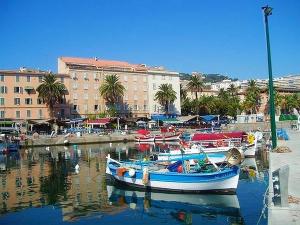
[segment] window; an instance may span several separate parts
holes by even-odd
[[[97,80],[98,79],[98,75],[99,74],[95,73],[92,75],[94,76],[94,80]]]
[[[144,83],[145,82],[147,82],[147,79],[145,75],[143,78]]]
[[[39,112],[38,114],[40,119],[43,118],[43,113],[42,109],[39,109],[38,113]]]
[[[172,76],[169,76],[169,80],[172,80]]]
[[[89,89],[89,85],[88,84],[84,84],[84,90],[88,90]]]
[[[4,82],[4,75],[2,73],[0,76],[0,81],[3,82]]]
[[[31,105],[32,103],[32,98],[25,98],[25,104],[27,105]]]
[[[72,89],[77,89],[78,88],[78,84],[77,83],[73,83],[72,87],[74,88]]]
[[[136,95],[134,95],[134,100],[137,100],[138,98],[138,96]]]
[[[124,81],[128,81],[128,79],[126,75],[124,77]]]
[[[28,74],[26,78],[28,83],[29,82],[31,81],[31,76],[29,75]]]
[[[134,101],[133,110],[137,111],[138,109],[137,101]]]
[[[134,86],[134,91],[137,91],[137,86]]]
[[[94,100],[98,100],[99,99],[98,94],[95,94],[94,96]]]
[[[42,83],[43,81],[43,76],[39,76],[38,79],[39,83]]]
[[[20,117],[20,111],[16,111],[16,115],[15,113],[17,119],[21,118]]]
[[[153,90],[156,90],[156,85],[157,84],[153,83]]]
[[[137,81],[137,75],[134,75],[134,79],[132,80]]]
[[[124,100],[128,100],[128,95],[126,93],[124,96]]]
[[[84,112],[85,111],[89,110],[88,109],[88,105],[84,104],[86,105],[83,105]]]
[[[40,98],[37,99],[37,104],[39,105],[44,104],[43,100]]]
[[[31,118],[31,110],[26,110],[26,112],[27,118]]]
[[[23,92],[23,88],[21,87],[14,87],[14,93],[22,93]]]
[[[1,97],[0,98],[0,105],[4,105],[5,103],[5,99]]]
[[[88,98],[88,94],[86,92],[84,95],[84,99],[87,100]]]
[[[0,93],[5,94],[3,93],[7,93],[7,87],[5,86],[0,86]]]
[[[99,106],[98,105],[94,105],[94,111],[98,111]]]
[[[21,81],[20,80],[20,76],[18,75],[16,75],[15,80],[17,82]]]
[[[94,89],[97,90],[98,88],[98,84],[94,84]]]
[[[152,79],[155,80],[155,75],[152,75]]]
[[[77,94],[78,93],[74,93],[73,95],[73,99],[78,99]]]
[[[76,79],[76,73],[74,72],[72,72],[71,77],[72,79]]]
[[[73,110],[78,110],[79,106],[78,108],[78,105],[73,105]]]
[[[88,76],[86,72],[83,73],[83,77],[86,81],[88,78]]]
[[[62,84],[63,82],[64,84],[64,77],[62,77],[60,79]]]
[[[0,118],[5,118],[5,111],[0,111]]]
[[[148,87],[146,86],[144,86],[144,92],[147,92],[148,91]]]
[[[20,98],[14,98],[14,105],[20,105],[21,101],[20,102]]]
[[[165,80],[165,75],[163,75],[162,78],[162,80]]]
[[[148,110],[147,101],[144,101],[144,106],[143,107],[145,111]]]

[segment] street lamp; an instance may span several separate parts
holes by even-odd
[[[271,129],[272,143],[272,147],[273,149],[277,147],[276,127],[275,118],[275,107],[274,100],[273,83],[272,72],[271,55],[270,44],[269,35],[268,16],[272,15],[272,8],[267,5],[263,7],[262,8],[262,9],[264,13],[264,17],[265,27],[266,37],[267,51],[268,61],[269,81],[269,97],[270,111]]]

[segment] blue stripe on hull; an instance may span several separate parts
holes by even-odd
[[[239,172],[239,168],[235,166],[231,169],[226,169],[223,171],[204,174],[206,173],[184,173],[168,172],[164,173],[154,172],[149,172],[149,180],[154,181],[170,182],[179,183],[206,183],[211,182],[222,181],[230,178],[236,176]],[[140,171],[136,170],[136,174],[134,178],[131,179],[136,179],[141,180],[143,177],[143,173]],[[113,175],[117,175],[117,167],[110,165],[109,164],[109,168],[112,174]],[[130,178],[128,171],[124,173],[123,177],[126,178]]]

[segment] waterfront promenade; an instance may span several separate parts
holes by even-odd
[[[285,146],[289,147],[292,152],[286,153],[280,153],[270,152],[270,172],[269,193],[268,210],[268,225],[280,225],[285,224],[287,225],[300,224],[300,202],[297,200],[300,200],[300,131],[288,129],[289,140],[285,141],[280,139],[278,142],[278,146]],[[272,201],[273,193],[272,175],[272,171],[289,164],[289,171],[288,192],[290,199],[288,207],[275,207]]]

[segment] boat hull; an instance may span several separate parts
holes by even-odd
[[[235,166],[218,172],[206,173],[190,173],[164,172],[156,172],[149,171],[148,177],[148,181],[145,185],[143,178],[143,172],[141,169],[135,171],[135,176],[131,177],[128,171],[124,172],[124,174],[120,175],[117,173],[118,168],[117,164],[111,163],[108,158],[106,170],[106,174],[110,175],[115,181],[124,185],[132,186],[137,188],[149,190],[165,191],[180,192],[189,192],[193,193],[204,192],[221,192],[234,193],[236,189],[238,184],[239,174],[239,168]]]
[[[156,138],[152,137],[135,137],[135,141],[138,142],[154,142],[154,139]]]

